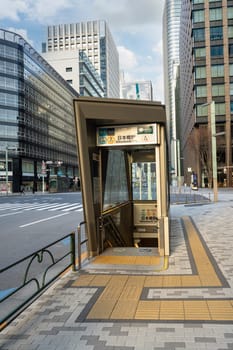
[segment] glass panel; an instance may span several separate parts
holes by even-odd
[[[103,209],[105,210],[109,208],[125,202],[129,200],[129,195],[127,181],[127,177],[125,157],[124,152],[120,150],[109,150],[107,160],[106,177],[104,191],[104,202]]]
[[[198,79],[206,78],[206,67],[196,67],[195,70],[195,78]]]
[[[233,17],[233,7],[231,6],[232,7],[228,7],[227,10],[228,19],[232,19]]]
[[[205,29],[203,28],[199,28],[201,29],[193,29],[193,34],[194,40],[195,42],[200,41],[204,41],[205,39]]]
[[[223,28],[220,26],[216,27],[210,27],[210,40],[222,40],[223,38]]]
[[[214,9],[210,9],[209,12],[210,21],[221,20],[222,18],[222,8],[212,8]]]
[[[207,87],[205,86],[197,86],[196,89],[196,97],[206,97],[207,95]]]
[[[212,66],[211,67],[211,76],[214,77],[223,77],[224,75],[224,65],[214,65]]]
[[[195,58],[204,57],[206,56],[206,48],[196,48],[195,51]]]
[[[223,56],[223,46],[221,45],[217,46],[211,46],[211,54],[212,58],[214,56]]]
[[[212,85],[212,96],[225,96],[225,86],[222,84],[215,84],[217,85]]]
[[[193,22],[195,23],[200,22],[204,22],[204,10],[196,10],[198,11],[193,11]]]
[[[138,163],[132,163],[132,182],[133,196],[133,200],[156,200],[157,198],[156,185],[156,166],[155,162],[142,162]]]

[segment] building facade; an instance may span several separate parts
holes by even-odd
[[[179,174],[179,168],[180,156],[179,152],[180,132],[177,119],[178,119],[176,105],[176,93],[177,77],[179,66],[179,40],[180,22],[181,0],[166,0],[165,2],[163,16],[163,41],[164,73],[165,100],[167,120],[168,132],[169,157],[170,161],[170,171],[175,182]]]
[[[150,81],[139,81],[137,82],[121,82],[121,98],[126,99],[132,99],[145,100],[152,101],[153,99],[153,95],[152,82]]]
[[[88,58],[83,50],[75,49],[77,50],[70,50],[54,52],[47,52],[42,54],[43,58],[68,82],[81,96],[85,96],[104,97],[104,85],[100,76],[95,69],[91,62]]]
[[[53,54],[54,59],[59,51],[75,51],[78,49],[84,53],[90,61],[100,76],[104,84],[104,97],[112,97],[119,98],[120,94],[119,77],[119,57],[117,49],[110,31],[106,22],[100,20],[98,21],[92,21],[77,23],[48,26],[47,33],[47,42],[42,44],[42,52],[54,53]]]
[[[192,174],[197,173],[199,186],[212,186],[212,158],[211,111],[211,103],[215,102],[216,133],[217,153],[216,151],[218,186],[232,186],[232,128],[233,106],[233,1],[221,0],[182,0],[180,38],[180,76],[182,140],[182,146],[184,157],[185,182],[189,183]]]
[[[0,29],[0,191],[7,191],[18,192],[23,188],[27,190],[42,190],[42,186],[49,186],[49,179],[53,176],[63,177],[68,181],[78,174],[78,166],[74,125],[73,100],[78,94],[21,36],[15,33]]]

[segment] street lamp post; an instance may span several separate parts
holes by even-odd
[[[213,180],[213,184],[214,198],[214,202],[217,202],[218,200],[218,193],[217,174],[217,161],[216,142],[216,130],[215,103],[213,100],[210,104],[211,112],[211,135],[212,153],[212,162]]]
[[[6,175],[5,173],[6,181],[6,193],[8,196],[8,186],[9,182],[8,173],[8,151],[11,150],[15,151],[18,149],[15,147],[10,147],[7,145],[5,149],[5,171]]]
[[[202,107],[210,105],[210,122],[211,140],[211,144],[212,164],[212,168],[213,186],[214,198],[214,202],[217,202],[218,200],[218,194],[217,175],[217,161],[216,142],[216,135],[217,137],[216,130],[216,122],[215,105],[215,101],[211,101],[200,106]]]
[[[5,158],[6,166],[5,164],[6,178],[6,193],[8,196],[8,146],[6,146],[5,153]]]

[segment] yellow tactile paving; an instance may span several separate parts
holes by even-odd
[[[107,256],[102,255],[95,257],[95,258],[92,263],[95,264],[101,264],[120,265],[160,265],[161,259],[159,256]]]
[[[114,299],[110,300],[103,300],[105,301],[95,303],[88,315],[87,318],[88,319],[109,319],[117,301],[117,299]]]
[[[103,291],[89,313],[86,319],[123,320],[158,320],[165,321],[180,320],[195,321],[199,320],[206,321],[233,321],[233,300],[210,299],[198,300],[191,300],[187,299],[177,300],[140,300],[144,288],[186,288],[221,287],[222,285],[199,237],[194,226],[189,218],[185,217],[183,219],[188,235],[190,245],[197,270],[197,275],[159,275],[155,276],[113,275],[81,275],[73,285],[76,286],[105,287]],[[122,264],[128,264],[133,261],[141,264],[149,262],[148,257],[137,257],[120,257]],[[100,256],[96,261],[101,260],[105,263],[116,260],[119,265],[119,256],[113,257]]]
[[[202,301],[184,300],[184,306],[185,320],[201,320],[199,319],[206,320],[211,320],[211,318],[207,303],[206,301]]]
[[[144,287],[156,288],[160,288],[163,287],[163,282],[164,276],[147,276],[145,280]]]
[[[232,301],[224,300],[208,300],[207,303],[210,311],[211,317],[212,319],[217,320],[233,320],[233,314]]]
[[[189,275],[191,276],[181,276],[181,286],[184,287],[188,288],[193,287],[199,287],[201,286],[201,282],[199,276],[195,276]]]
[[[172,287],[174,288],[181,287],[182,283],[181,285],[181,276],[173,275],[175,276],[164,276],[163,283],[163,287]]]
[[[160,307],[160,303],[162,302],[155,300],[157,301],[146,301],[142,300],[144,301],[139,301],[137,309],[135,315],[135,319],[140,320],[157,320],[159,319]]]
[[[92,286],[96,286],[100,287],[102,286],[106,286],[109,281],[110,281],[111,277],[111,275],[96,275],[92,280]]]
[[[82,275],[71,285],[76,286],[89,286],[91,282],[94,278],[96,276],[92,275]]]
[[[183,302],[181,301],[176,300],[176,301],[171,300],[167,300],[165,301],[161,301],[160,308],[160,314],[159,319],[162,320],[184,320],[184,311]]]
[[[110,319],[134,319],[138,303],[138,300],[118,300],[118,301],[111,314]]]

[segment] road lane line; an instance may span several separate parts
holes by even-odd
[[[18,226],[21,228],[36,224],[42,222],[46,221],[62,216],[69,214],[70,213],[64,213],[54,216],[39,220],[26,224]]]
[[[23,213],[23,211],[17,211],[19,212],[14,212],[3,214],[0,215],[0,217],[10,216],[13,215],[21,213]]]

